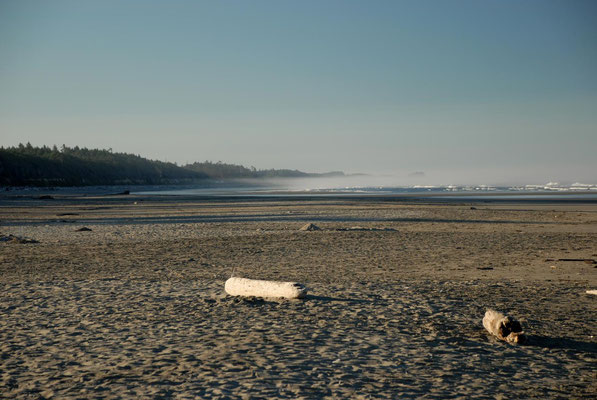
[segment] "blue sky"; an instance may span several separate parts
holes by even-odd
[[[424,183],[492,183],[564,181],[597,181],[597,1],[192,1],[0,1],[0,144],[6,146],[22,142],[107,148],[180,163],[204,160],[232,162],[264,168],[295,168],[310,171],[340,170],[383,174],[396,177],[396,183],[408,183],[409,172],[425,171]]]

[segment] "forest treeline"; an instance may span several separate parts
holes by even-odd
[[[197,183],[203,181],[218,180],[335,176],[344,175],[340,171],[324,174],[311,174],[295,170],[259,170],[238,165],[206,161],[180,166],[173,163],[151,160],[132,154],[114,152],[110,149],[106,150],[62,146],[61,148],[44,146],[36,147],[29,144],[5,148],[0,146],[0,186],[88,186],[92,185],[179,184]]]

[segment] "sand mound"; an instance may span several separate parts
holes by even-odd
[[[316,225],[312,223],[309,223],[300,228],[300,231],[318,231],[322,229]]]

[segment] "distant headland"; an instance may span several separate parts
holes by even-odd
[[[114,152],[110,149],[92,149],[62,146],[49,146],[35,147],[28,143],[12,147],[0,147],[0,186],[35,186],[42,187],[65,186],[186,184],[207,182],[216,180],[299,178],[336,177],[346,176],[343,172],[311,173],[288,169],[259,169],[220,162],[203,161],[180,166],[174,163],[152,160],[133,154]]]

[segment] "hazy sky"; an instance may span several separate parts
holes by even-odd
[[[21,142],[107,148],[180,163],[204,160],[238,163],[259,168],[295,168],[312,172],[332,170],[392,174],[401,184],[416,180],[425,183],[584,181],[597,184],[597,1],[502,1],[328,1],[59,1],[0,0],[0,145],[15,145]],[[425,171],[425,177],[407,178],[414,171]]]

